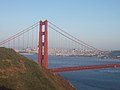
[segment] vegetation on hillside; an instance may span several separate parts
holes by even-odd
[[[30,60],[23,56],[18,53],[16,53],[13,49],[9,49],[5,48],[1,47],[3,48],[0,48],[0,90],[76,90],[70,84],[61,77],[57,75],[52,73],[40,66],[35,62],[31,60]]]

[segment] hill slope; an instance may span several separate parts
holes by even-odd
[[[0,90],[76,90],[70,84],[61,77],[57,75],[52,73],[40,66],[36,63],[34,61],[30,60],[23,56],[15,52],[14,50],[5,48],[0,48]]]

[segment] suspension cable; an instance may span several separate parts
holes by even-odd
[[[70,34],[57,26],[51,22],[49,20],[49,23],[64,33],[68,35],[76,40],[77,40],[82,43],[86,45],[84,46],[88,46],[96,50],[100,51],[102,51],[98,49],[84,42]]]
[[[3,44],[8,42],[16,38],[29,31],[38,26],[38,23],[36,23],[31,26],[16,34],[8,38],[7,39],[0,42],[0,46],[3,45]]]
[[[50,28],[62,35],[70,40],[71,40],[79,44],[80,45],[81,45],[89,49],[92,49],[93,51],[93,48],[91,48],[81,43],[76,40],[71,38],[63,33],[54,28],[49,25],[48,25]]]

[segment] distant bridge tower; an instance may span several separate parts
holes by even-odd
[[[44,21],[40,21],[39,24],[39,39],[38,52],[38,63],[48,69],[48,21],[46,20],[47,21],[42,22]],[[43,28],[43,26],[44,26],[44,27]]]

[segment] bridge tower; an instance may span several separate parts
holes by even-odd
[[[47,69],[48,69],[48,21],[46,20],[44,21],[40,21],[39,24],[39,39],[38,52],[38,63]]]

